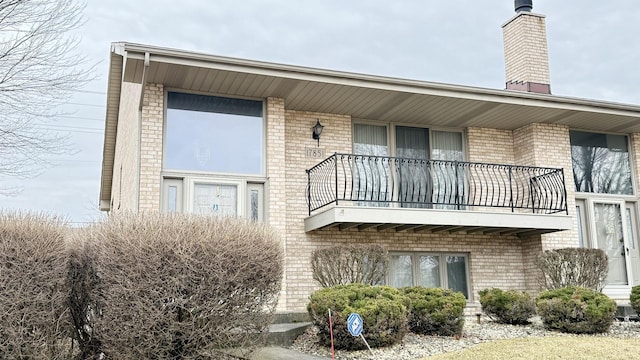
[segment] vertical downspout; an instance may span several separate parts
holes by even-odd
[[[142,111],[144,104],[144,99],[145,89],[147,81],[148,69],[150,62],[150,56],[149,52],[145,52],[143,70],[141,84],[140,96],[138,114],[138,129],[137,152],[137,162],[136,166],[137,170],[136,203],[136,210],[139,211],[140,198],[141,172],[141,152],[142,130]],[[123,74],[124,72],[124,66],[123,68]]]

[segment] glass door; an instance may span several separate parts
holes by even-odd
[[[626,252],[628,256],[631,267],[632,286],[640,285],[640,248],[638,245],[638,240],[635,205],[632,203],[626,203],[626,224],[628,239]]]
[[[429,130],[425,128],[406,127],[396,126],[396,149],[398,176],[398,185],[399,199],[401,207],[420,208],[430,208],[432,200],[432,187],[431,168],[428,164],[429,154]]]
[[[620,201],[592,201],[592,208],[593,220],[592,225],[593,243],[594,247],[601,249],[605,252],[609,260],[609,269],[606,284],[609,286],[629,286],[629,280],[630,258],[627,254],[630,241],[628,231],[626,208],[624,202]]]

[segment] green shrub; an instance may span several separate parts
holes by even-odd
[[[311,257],[311,266],[313,274],[313,279],[317,281],[323,287],[329,287],[354,283],[360,283],[372,285],[378,285],[382,283],[386,275],[389,259],[386,250],[381,245],[371,244],[351,244],[347,245],[338,245],[314,250]]]
[[[638,286],[634,286],[631,293],[630,298],[630,302],[632,307],[638,316],[640,316],[640,285]]]
[[[417,287],[407,287],[400,290],[411,300],[409,311],[408,320],[409,329],[413,332],[421,334],[450,336],[453,335],[461,335],[464,323],[464,309],[466,305],[466,299],[462,293],[454,291],[450,289]]]
[[[536,300],[537,311],[547,329],[570,333],[602,333],[608,331],[615,318],[616,311],[617,307],[615,302],[607,296],[601,293],[589,289],[578,287],[566,287],[542,292],[538,296]]]
[[[336,349],[355,350],[366,349],[366,346],[360,337],[353,337],[349,332],[347,326],[347,317],[354,312],[360,314],[364,321],[363,330],[363,335],[371,347],[381,347],[395,344],[403,338],[407,331],[407,320],[409,301],[399,290],[385,286],[373,286],[362,284],[350,284],[321,289],[312,294],[307,309],[314,323],[319,329],[320,343],[325,346],[331,346],[328,313],[328,309],[331,309],[333,324],[334,345]]]
[[[496,287],[491,289],[485,289],[479,292],[482,311],[488,316],[495,321],[502,323],[518,325],[529,323],[529,319],[535,314],[535,303],[531,296],[527,293],[514,290],[504,291]]]

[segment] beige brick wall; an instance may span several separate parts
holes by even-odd
[[[575,219],[575,190],[573,182],[569,130],[567,126],[559,125],[534,123],[523,127],[514,131],[514,151],[516,163],[531,166],[563,168],[567,193],[567,199],[569,214]],[[537,291],[538,287],[537,281],[538,271],[534,263],[536,257],[541,251],[565,247],[578,247],[577,223],[575,229],[538,236],[534,236],[529,239],[524,240],[523,255],[527,286],[527,290],[533,292]]]
[[[541,277],[541,273],[535,264],[538,255],[542,253],[542,242],[540,234],[527,238],[521,239],[522,247],[522,265],[524,274],[525,284],[524,290],[533,295],[537,294],[540,290],[538,279]]]
[[[286,166],[285,137],[285,108],[284,99],[278,98],[267,98],[266,107],[267,126],[266,130],[267,136],[266,142],[267,152],[267,168],[268,206],[268,216],[270,225],[282,233],[284,233],[287,220],[286,195],[285,189],[286,183]]]
[[[316,287],[313,281],[310,266],[310,253],[317,246],[304,231],[304,220],[308,214],[306,198],[307,175],[305,171],[324,159],[322,158],[306,157],[306,148],[322,149],[327,157],[335,152],[350,153],[352,148],[351,139],[351,120],[349,116],[287,110],[285,114],[286,127],[285,131],[286,155],[286,200],[287,218],[286,231],[285,280],[287,288],[286,309],[300,311],[304,310],[310,294]],[[313,125],[319,120],[325,126],[319,144],[311,137]]]
[[[550,74],[549,69],[545,19],[544,15],[529,13],[520,13],[503,25],[503,33],[505,64],[505,71],[506,81],[517,81],[550,84]]]
[[[267,193],[266,203],[267,217],[270,225],[280,236],[282,240],[282,246],[285,256],[287,253],[287,243],[285,240],[287,217],[286,176],[286,169],[285,162],[286,158],[285,147],[285,108],[284,99],[278,98],[268,98],[266,102],[266,133],[267,181],[266,185]],[[287,284],[285,280],[287,274],[283,274],[282,286],[277,311],[286,311]]]
[[[304,221],[308,212],[305,195],[307,178],[305,170],[320,162],[321,158],[307,157],[307,148],[319,149],[316,141],[311,138],[311,129],[318,118],[325,127],[319,147],[328,156],[335,152],[349,153],[352,149],[352,122],[350,116],[286,110],[285,101],[279,98],[270,98],[266,100],[267,196],[267,215],[271,226],[282,236],[285,255],[285,269],[279,310],[304,311],[310,294],[319,287],[311,278],[310,256],[313,249],[338,243],[376,243],[384,245],[390,251],[444,252],[469,254],[469,268],[472,299],[477,302],[477,292],[488,287],[535,290],[532,272],[533,259],[545,247],[551,247],[573,241],[570,236],[523,239],[513,236],[502,236],[471,234],[438,234],[386,231],[378,232],[371,230],[360,232],[353,230],[343,231],[333,230],[304,233]],[[514,131],[477,128],[468,129],[467,134],[469,161],[511,163],[544,166],[570,166],[570,159],[568,129],[562,126],[536,124]],[[164,97],[162,85],[149,84],[145,90],[141,132],[140,210],[158,210],[160,206],[160,192],[162,157],[162,141]],[[472,312],[476,302],[470,308]]]
[[[630,164],[634,170],[634,172],[632,175],[635,179],[634,185],[636,189],[636,193],[639,192],[638,188],[640,185],[640,133],[633,133],[629,135],[629,150],[631,157],[632,164]]]
[[[514,164],[514,152],[513,135],[512,131],[508,130],[471,127],[467,129],[467,145],[468,161],[473,162],[482,162],[502,164]]]
[[[564,170],[569,215],[575,218],[575,188],[573,183],[571,154],[569,134],[569,128],[564,125],[534,123],[521,128],[514,131],[514,149],[515,159],[517,164],[533,166],[560,168]],[[563,247],[573,247],[578,246],[578,235],[576,229],[565,231],[542,236],[544,250]]]
[[[122,82],[118,121],[111,196],[111,211],[117,212],[118,211],[128,210],[135,211],[138,207],[138,178],[139,174],[138,170],[139,150],[139,101],[141,90],[141,85],[136,83]]]
[[[161,181],[162,164],[164,109],[164,94],[163,85],[155,84],[147,84],[145,88],[142,112],[141,127],[140,156],[140,174],[139,211],[160,211]]]
[[[325,127],[320,142],[320,148],[324,150],[327,156],[335,152],[351,152],[351,119],[347,116],[295,111],[286,110],[285,114],[286,124],[286,204],[287,219],[286,232],[285,279],[287,292],[284,309],[291,311],[304,311],[310,294],[319,287],[312,278],[310,266],[310,255],[314,249],[339,243],[375,243],[384,245],[389,251],[448,252],[469,254],[469,267],[472,298],[476,303],[470,305],[467,311],[471,313],[477,310],[477,292],[488,287],[498,287],[508,289],[526,289],[526,282],[522,259],[523,253],[522,240],[513,236],[500,236],[469,234],[436,234],[388,231],[379,232],[370,230],[360,232],[353,230],[342,231],[334,230],[316,231],[309,233],[304,233],[304,221],[308,211],[305,196],[307,178],[305,170],[320,162],[320,159],[306,157],[306,148],[317,146],[315,141],[311,139],[311,128],[318,118]],[[513,157],[508,154],[513,153],[510,132],[490,129],[471,129],[469,150],[480,161],[486,146],[495,146],[505,149],[503,162],[512,162]],[[479,134],[491,135],[496,141],[492,144],[485,144],[486,139]]]
[[[514,158],[513,135],[512,131],[508,130],[485,128],[471,127],[466,130],[468,162],[476,162],[498,164],[514,164]],[[474,192],[475,189],[470,189],[469,197],[471,202],[484,201],[509,201],[505,194],[509,194],[509,189],[506,182],[500,186],[490,187],[493,192],[491,196],[486,190]],[[467,209],[475,211],[498,212],[511,212],[511,208],[498,208],[480,207],[476,206]],[[476,183],[481,184],[486,182],[482,177],[482,173],[477,173],[471,170],[468,175],[470,183]],[[485,197],[480,197],[483,193]]]

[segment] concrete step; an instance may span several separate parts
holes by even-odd
[[[631,306],[627,304],[623,304],[625,305],[618,305],[617,308],[616,318],[621,319],[627,320],[625,319],[634,320],[639,320],[638,316]]]
[[[291,323],[295,323],[310,322],[311,320],[307,312],[276,312],[275,317],[273,324]]]
[[[261,348],[254,352],[250,358],[252,360],[314,360],[331,359],[326,357],[315,356],[298,352],[293,350],[275,346],[270,346]]]
[[[274,345],[286,347],[290,346],[297,337],[303,333],[308,328],[313,324],[310,322],[299,322],[297,323],[279,323],[270,325],[269,330],[269,334],[267,340],[267,345]]]

